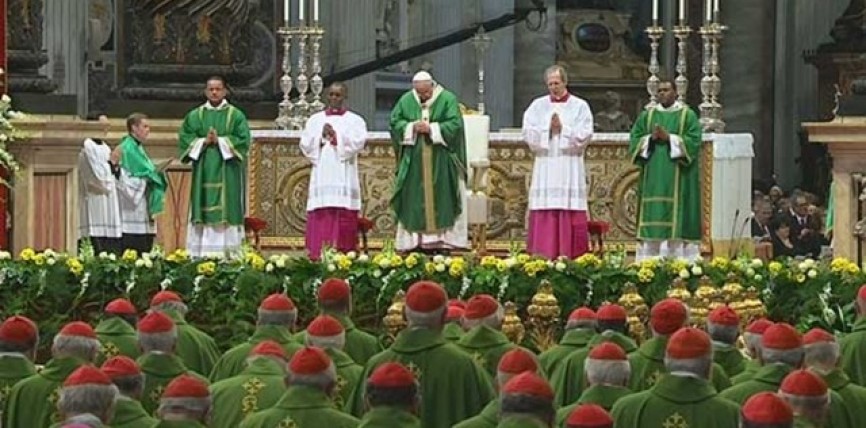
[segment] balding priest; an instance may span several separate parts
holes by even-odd
[[[391,136],[397,159],[397,173],[391,204],[397,219],[396,249],[400,251],[418,250],[428,252],[445,251],[467,247],[468,228],[466,214],[466,201],[465,184],[467,167],[464,140],[464,125],[456,96],[436,83],[428,72],[420,71],[413,77],[413,89],[401,96],[391,113],[390,124]]]

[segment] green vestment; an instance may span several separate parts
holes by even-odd
[[[499,361],[503,354],[517,347],[500,331],[489,327],[485,325],[479,325],[466,332],[456,344],[461,349],[473,357],[492,377],[496,377]]]
[[[361,375],[363,377],[364,367],[358,364],[347,354],[339,350],[333,349],[326,349],[326,352],[330,357],[335,366],[337,373],[337,383],[332,394],[332,400],[336,408],[343,409],[350,398],[351,394],[361,381]]]
[[[632,161],[640,167],[639,198],[637,240],[676,240],[697,241],[701,239],[700,176],[700,153],[702,141],[701,127],[697,115],[687,106],[683,105],[670,111],[655,109],[643,111],[635,122],[631,131],[630,154]],[[679,137],[679,147],[682,157],[671,160],[671,148],[672,141],[655,140],[650,137],[656,125],[665,129],[668,133]],[[648,160],[642,157],[642,142],[644,137],[648,138],[651,149]]]
[[[454,428],[494,428],[499,424],[500,399],[493,399],[487,404],[479,414],[454,425]]]
[[[575,403],[562,407],[557,411],[555,427],[565,427],[565,422],[573,410],[577,407],[584,404],[596,404],[610,411],[618,400],[633,393],[625,387],[620,387],[605,385],[593,385],[586,389]]]
[[[746,381],[750,380],[761,367],[760,362],[755,359],[750,360],[746,360],[744,370],[740,373],[736,375],[731,377],[731,381],[732,385],[737,385]]]
[[[276,362],[268,358],[256,358],[238,375],[212,384],[210,388],[212,403],[212,409],[210,428],[236,428],[244,418],[256,412],[271,408],[286,391],[285,380],[285,370]]]
[[[733,346],[725,344],[714,343],[714,352],[713,356],[714,362],[720,365],[728,376],[733,377],[745,371],[747,359],[740,350]]]
[[[207,425],[197,421],[163,421],[159,420],[156,425],[153,425],[153,428],[208,428]]]
[[[456,95],[438,86],[434,91],[432,103],[429,107],[429,123],[438,124],[445,144],[433,144],[432,135],[417,136],[414,140],[414,145],[403,145],[406,127],[422,119],[422,107],[413,90],[406,93],[400,98],[391,113],[390,124],[391,136],[397,158],[397,171],[391,205],[398,221],[407,231],[415,233],[431,233],[452,228],[463,209],[459,182],[466,179],[466,160],[465,155],[463,121]]]
[[[119,396],[116,402],[114,413],[110,426],[114,428],[151,428],[158,421],[151,417],[137,400],[134,400],[127,397]]]
[[[588,345],[590,340],[596,335],[593,329],[575,328],[574,329],[566,330],[558,344],[543,352],[539,356],[539,363],[546,376],[551,377],[559,364],[571,353],[584,348]]]
[[[3,416],[4,420],[3,427],[47,428],[52,424],[60,421],[60,416],[57,412],[57,403],[62,385],[66,378],[79,367],[85,364],[82,360],[67,357],[50,359],[39,373],[26,378],[14,385],[8,396]]]
[[[527,415],[508,415],[501,419],[498,425],[495,426],[498,428],[547,428],[548,425],[544,422],[535,417]]]
[[[164,211],[164,205],[165,193],[167,189],[167,179],[163,171],[158,171],[140,142],[130,135],[126,135],[120,143],[122,154],[120,165],[131,177],[143,179],[146,183],[146,189],[145,193],[148,201],[148,212],[151,217],[160,214]]]
[[[844,402],[851,427],[866,427],[866,388],[852,383],[846,374],[841,369],[837,369],[823,376],[823,377],[829,388],[836,392]],[[831,402],[830,416],[831,422],[835,419]]]
[[[841,366],[852,382],[862,386],[866,386],[866,317],[860,317],[855,322],[852,331],[841,339]]]
[[[241,424],[240,428],[353,428],[358,426],[359,422],[355,417],[346,414],[333,407],[332,401],[323,391],[304,386],[290,386],[286,392],[272,408],[258,412],[246,418]]]
[[[246,366],[246,361],[252,348],[262,341],[269,340],[277,342],[285,351],[289,359],[303,346],[295,341],[287,327],[272,325],[259,325],[249,339],[244,343],[237,345],[229,350],[219,358],[210,374],[211,381],[215,382],[233,377],[241,373]]]
[[[344,329],[346,338],[346,342],[343,351],[351,357],[357,364],[364,365],[371,358],[383,350],[379,339],[375,336],[357,328],[351,318],[345,315],[323,312],[335,318],[340,322]],[[304,345],[306,334],[304,330],[294,335],[297,342]]]
[[[137,361],[144,376],[144,386],[140,401],[143,407],[149,415],[155,415],[163,392],[168,383],[176,377],[185,373],[190,373],[182,360],[176,355],[154,352],[150,352],[142,355]]]
[[[443,335],[447,341],[453,342],[457,342],[465,333],[465,332],[461,325],[457,322],[447,322],[443,328]]]
[[[443,338],[440,331],[411,327],[400,332],[391,347],[371,359],[366,366],[362,379],[366,380],[375,368],[386,362],[392,361],[401,363],[411,370],[420,384],[420,391],[422,398],[419,415],[423,428],[451,428],[453,424],[478,414],[494,396],[494,391],[490,376],[486,372],[474,359]],[[352,415],[362,415],[364,408],[364,400],[365,382],[361,382],[351,396],[347,409]]]
[[[637,392],[649,389],[663,374],[668,373],[664,364],[664,359],[668,337],[664,336],[658,336],[644,342],[637,350],[629,355],[629,361],[631,368],[631,376],[629,384],[630,389]],[[730,387],[731,383],[723,368],[718,363],[713,363],[710,381],[717,391],[722,391]]]
[[[220,353],[215,341],[212,337],[185,321],[184,317],[174,311],[165,311],[172,318],[176,325],[178,333],[177,347],[175,351],[176,355],[181,359],[188,370],[195,372],[205,377],[210,374],[216,361],[219,357]]]
[[[552,387],[555,392],[555,404],[560,407],[576,402],[587,385],[585,377],[585,363],[591,349],[600,343],[611,342],[619,346],[627,353],[635,351],[638,347],[631,338],[621,333],[612,330],[608,330],[592,337],[587,347],[573,352],[567,356],[555,369],[550,378]]]
[[[368,410],[360,421],[359,428],[422,428],[419,419],[414,415],[403,409],[390,406],[377,406]]]
[[[22,354],[11,354],[0,355],[0,411],[5,410],[7,399],[11,392],[14,385],[21,380],[27,378],[36,374],[36,368],[32,361],[27,358]]]
[[[96,326],[95,331],[102,347],[98,362],[101,363],[115,356],[122,355],[135,359],[140,356],[137,334],[135,328],[120,317],[110,317],[103,320]]]
[[[681,428],[737,428],[739,424],[739,405],[719,396],[712,384],[705,380],[693,377],[665,374],[648,390],[621,398],[614,404],[611,414],[615,422],[614,428],[674,427]]]
[[[761,392],[776,392],[781,384],[782,381],[793,369],[790,365],[779,363],[773,363],[762,366],[752,377],[752,378],[741,383],[735,385],[721,392],[722,396],[741,405],[751,396]]]
[[[244,174],[246,158],[251,142],[250,130],[244,113],[233,105],[226,103],[218,109],[210,109],[203,106],[194,109],[187,114],[179,132],[179,142],[180,160],[185,163],[192,163],[192,174],[190,202],[190,223],[200,225],[225,225],[242,226],[244,222],[244,197],[245,193]],[[211,128],[215,129],[218,136],[225,139],[233,156],[225,160],[218,144],[204,145],[197,159],[192,159],[190,155],[198,139],[206,139]]]

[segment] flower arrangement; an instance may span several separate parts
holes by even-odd
[[[12,173],[12,175],[16,174],[20,171],[20,166],[12,154],[8,149],[8,145],[22,138],[23,134],[13,125],[12,119],[20,118],[24,116],[19,112],[12,110],[12,99],[5,94],[0,97],[0,167]],[[0,184],[8,186],[10,185],[9,181],[0,176]]]

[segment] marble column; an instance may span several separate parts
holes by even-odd
[[[328,62],[323,65],[323,69],[327,71],[329,66],[336,70],[341,70],[363,62],[368,61],[376,56],[375,31],[377,24],[375,18],[376,8],[364,1],[346,2],[321,2],[328,7],[322,11],[326,11],[331,15],[326,19],[327,24],[325,37],[326,41]],[[370,127],[374,121],[376,95],[375,86],[375,73],[369,73],[346,82],[349,88],[349,94],[348,105],[365,119]],[[339,25],[339,31],[335,30]]]
[[[556,59],[556,44],[558,36],[556,18],[556,0],[544,0],[547,7],[547,17],[546,24],[537,31],[532,31],[523,24],[519,24],[514,27],[514,102],[513,123],[518,127],[522,122],[522,115],[533,99],[545,93],[546,89],[543,82],[543,74],[546,68],[555,63]],[[537,19],[537,14],[533,17]]]

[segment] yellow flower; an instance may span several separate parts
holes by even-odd
[[[679,274],[683,271],[688,267],[687,263],[683,260],[679,259],[675,259],[677,260],[672,261],[669,265],[670,272],[674,274]]]
[[[391,265],[395,267],[398,267],[402,265],[403,261],[403,259],[398,255],[393,255],[391,258]]]
[[[254,269],[261,271],[265,269],[266,263],[265,259],[260,256],[256,254],[252,257],[250,264]]]
[[[508,268],[508,264],[503,260],[498,260],[496,264],[496,268],[501,272],[505,272]]]
[[[586,253],[575,259],[575,263],[581,266],[591,266],[596,267],[602,265],[602,260],[598,258],[595,254],[591,253]]]
[[[775,261],[773,261],[768,264],[768,269],[771,274],[771,275],[775,276],[779,274],[782,270],[783,269],[783,265],[779,262]]]
[[[406,267],[410,269],[416,266],[419,262],[418,257],[416,254],[413,253],[411,254],[405,258],[404,262]]]
[[[494,256],[489,255],[487,256],[482,257],[481,262],[481,266],[484,267],[496,267],[498,264],[499,260]]]
[[[168,256],[165,259],[171,262],[183,262],[188,260],[189,254],[187,250],[183,249],[177,249]]]
[[[851,262],[845,268],[846,273],[853,275],[859,274],[861,270],[859,266],[855,263]]]
[[[73,257],[66,260],[66,265],[70,272],[77,276],[78,276],[82,273],[84,268],[82,264],[78,259]]]
[[[342,270],[348,270],[352,266],[352,262],[351,258],[345,256],[337,259],[336,264],[337,262],[337,267]]]
[[[27,261],[31,261],[36,254],[36,253],[33,249],[28,247],[21,251],[20,255],[19,256],[22,260]]]
[[[197,266],[197,273],[201,275],[209,276],[214,274],[216,269],[216,264],[210,260],[205,262],[201,263]]]
[[[436,264],[430,261],[429,261],[425,263],[425,272],[429,275],[434,273],[436,269]]]
[[[710,263],[710,266],[716,268],[722,269],[726,269],[728,267],[729,261],[726,257],[717,256],[712,259]]]
[[[46,259],[44,255],[40,253],[41,254],[37,254],[32,257],[32,261],[37,265],[42,265],[45,263]]]
[[[654,272],[652,269],[642,268],[638,270],[638,281],[643,283],[647,283],[651,282],[654,278]]]
[[[462,265],[454,264],[452,264],[449,269],[449,274],[453,277],[458,278],[462,276],[464,271],[464,269]]]
[[[134,262],[138,257],[137,251],[133,249],[127,249],[123,252],[122,259],[123,261],[130,262]]]
[[[796,282],[801,283],[805,282],[806,277],[804,274],[800,273],[798,273],[795,278]]]
[[[527,263],[530,259],[530,257],[528,254],[522,253],[523,254],[519,254],[516,258],[518,262],[518,263],[523,264]]]
[[[383,260],[387,258],[388,257],[381,253],[374,255],[372,262],[373,262],[373,264],[379,265]]]
[[[658,264],[657,259],[653,258],[649,258],[642,261],[641,261],[639,265],[640,269],[642,269],[653,270],[657,265]]]

